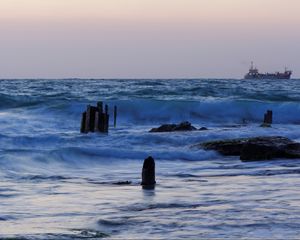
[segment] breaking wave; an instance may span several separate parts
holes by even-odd
[[[264,112],[269,109],[273,110],[275,123],[283,123],[300,124],[300,88],[297,80],[280,81],[216,80],[196,80],[86,80],[74,79],[72,80],[0,80],[0,111],[22,111],[22,114],[29,114],[41,117],[52,118],[66,116],[77,120],[87,104],[94,104],[98,101],[103,101],[111,106],[116,105],[119,109],[118,119],[120,123],[132,124],[141,124],[173,122],[186,120],[200,122],[218,123],[223,122],[240,123],[244,121],[261,122]]]
[[[173,100],[168,101],[164,100],[140,99],[132,100],[109,100],[105,101],[110,107],[110,114],[113,115],[112,109],[114,105],[118,107],[118,122],[124,124],[149,124],[188,121],[200,123],[230,123],[257,122],[261,122],[263,118],[263,114],[268,110],[273,110],[274,118],[274,123],[279,123],[300,124],[300,104],[296,102],[265,102],[250,100],[236,100],[226,99],[199,101]],[[85,109],[87,104],[96,104],[96,101],[86,101],[82,102],[68,101],[56,101],[45,105],[45,101],[36,100],[34,101],[25,100],[21,98],[17,101],[5,100],[1,102],[0,107],[11,105],[12,108],[18,108],[26,114],[34,114],[41,117],[53,117],[57,116],[62,117],[66,117],[78,120]]]

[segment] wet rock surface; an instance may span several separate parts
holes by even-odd
[[[133,183],[130,181],[119,181],[112,184],[117,185],[129,185]]]
[[[201,147],[206,150],[214,150],[225,156],[240,156],[241,161],[250,161],[269,160],[278,158],[293,159],[300,158],[300,143],[296,142],[284,137],[278,136],[269,136],[265,137],[259,137],[249,138],[233,139],[217,141],[206,142],[199,145]]]
[[[187,122],[182,122],[178,124],[164,124],[157,128],[153,128],[148,132],[167,132],[184,131],[194,131],[198,129],[190,124],[192,123],[185,121]],[[203,128],[202,130],[204,130]]]

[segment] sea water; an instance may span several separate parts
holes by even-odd
[[[204,141],[255,136],[284,136],[300,142],[300,82],[296,80],[265,81],[261,80],[174,79],[166,80],[104,80],[58,79],[54,80],[0,80],[0,237],[34,239],[82,239],[90,238],[125,239],[132,238],[141,239],[150,238],[171,239],[178,238],[283,239],[300,237],[300,160],[283,160],[242,163],[238,157],[224,157],[212,151],[205,151],[194,146]],[[95,105],[97,101],[103,101],[110,106],[111,121],[113,106],[118,106],[117,128],[110,127],[108,134],[80,134],[81,115],[87,104]],[[150,155],[156,160],[156,176],[157,184],[155,190],[143,190],[140,185],[143,160]],[[149,133],[150,128],[166,123],[177,123],[189,120],[196,128],[207,127],[207,131],[164,133]],[[273,109],[274,124],[272,128],[259,128],[265,112]],[[121,181],[130,181],[131,185],[117,185]]]

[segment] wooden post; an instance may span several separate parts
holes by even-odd
[[[105,105],[105,113],[107,116],[108,112],[108,105]]]
[[[105,105],[105,112],[104,127],[104,132],[106,132],[107,134],[109,127],[109,120],[108,109],[108,105]]]
[[[90,131],[93,132],[94,132],[95,128],[95,116],[98,109],[97,107],[91,106],[90,109]]]
[[[102,132],[105,133],[106,133],[106,118],[107,116],[104,112],[102,116],[103,116],[103,121]]]
[[[90,120],[91,106],[89,105],[88,104],[86,112],[85,125],[85,130],[84,132],[88,133],[90,130]]]
[[[85,131],[86,117],[86,112],[85,112],[83,113],[82,114],[81,125],[80,132],[83,133],[87,133]]]
[[[141,184],[143,187],[143,189],[154,189],[155,187],[156,182],[155,179],[155,163],[154,159],[150,156],[144,160],[142,172],[142,180]]]
[[[271,110],[268,110],[267,113],[267,120],[268,122],[266,123],[272,124],[272,120],[273,114]]]
[[[103,102],[99,101],[98,103],[97,101],[97,107],[100,114],[103,113]]]
[[[97,106],[99,114],[98,127],[99,132],[103,132],[104,130],[104,123],[103,108],[103,103],[104,102],[101,101],[97,102]]]
[[[116,128],[117,116],[117,106],[114,106],[114,128]]]
[[[109,114],[107,114],[106,117],[106,127],[105,132],[108,133],[109,127]]]
[[[273,114],[271,110],[268,110],[264,115],[264,120],[262,125],[260,126],[263,127],[271,127]]]
[[[94,131],[97,132],[99,131],[99,113],[97,110],[95,113],[94,127]]]
[[[105,118],[105,113],[100,113],[99,126],[99,130],[100,132],[104,132],[104,128]]]
[[[271,110],[268,110],[264,115],[264,123],[267,124],[272,124],[272,116],[273,114]]]

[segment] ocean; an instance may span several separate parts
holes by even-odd
[[[0,238],[41,239],[176,239],[180,238],[281,239],[300,238],[300,159],[253,162],[241,162],[238,157],[224,157],[213,151],[206,151],[192,146],[204,141],[255,136],[284,136],[300,142],[300,80],[269,81],[265,80],[203,79],[135,80],[68,79],[46,80],[11,80],[0,80]],[[109,134],[96,133],[80,134],[81,115],[88,104],[95,105],[98,100],[108,104],[111,116],[114,105],[118,107],[117,128],[113,127],[111,117]],[[140,185],[143,160],[151,155],[156,161],[156,187],[152,190],[143,190]],[[149,133],[150,129],[165,123],[179,123],[187,120],[197,128],[206,127],[207,131],[163,133]],[[268,109],[273,110],[274,123],[271,128],[260,128],[264,114]],[[131,181],[130,185],[117,185],[121,181]]]

